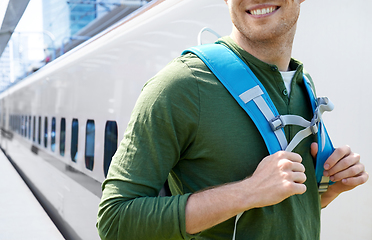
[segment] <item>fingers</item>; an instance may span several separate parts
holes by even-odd
[[[307,178],[306,179],[306,175],[302,172],[293,172],[292,175],[292,181],[296,183],[301,183],[301,184],[305,182]]]
[[[366,183],[369,178],[369,174],[365,171],[353,177],[347,178],[342,179],[342,183],[345,185],[350,186],[356,186]]]
[[[349,146],[343,146],[345,147],[337,148],[334,152],[328,159],[324,165],[325,172],[324,170],[324,176],[330,176],[331,178],[332,181],[337,181],[343,179],[343,178],[357,175],[364,171],[364,165],[360,164],[360,155],[352,152]]]
[[[311,144],[311,154],[313,158],[317,158],[316,157],[318,150],[318,144],[314,142]]]
[[[327,160],[324,165],[324,169],[327,170],[331,169],[343,159],[349,156],[352,152],[349,146],[347,146],[347,145],[336,149],[335,150],[332,154]],[[348,161],[351,161],[351,159],[348,159]],[[360,157],[358,160],[359,161]],[[345,162],[344,164],[346,164]]]
[[[359,163],[349,166],[340,162],[341,163],[339,165],[335,165],[334,169],[328,170],[330,171],[325,171],[325,176],[329,176],[331,181],[340,181],[340,180],[352,177],[358,176],[364,172],[366,170],[365,169],[364,165]]]
[[[273,155],[278,155],[278,158],[282,159],[286,159],[292,162],[302,163],[302,159],[301,155],[298,154],[293,152],[280,151],[276,153]]]

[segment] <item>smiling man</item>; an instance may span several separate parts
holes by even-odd
[[[97,226],[102,239],[279,239],[319,240],[320,226],[320,209],[326,206],[340,194],[366,182],[368,177],[358,154],[353,153],[348,146],[337,148],[324,165],[324,175],[336,182],[324,193],[319,196],[314,166],[314,159],[317,153],[316,136],[307,137],[291,152],[280,151],[270,155],[262,138],[254,123],[204,63],[195,54],[189,53],[174,60],[146,84],[135,107],[124,138],[111,164],[108,176],[103,185],[103,194],[100,206]],[[220,39],[216,42],[232,50],[253,72],[265,88],[280,114],[297,115],[309,120],[313,117],[303,79],[304,72],[302,63],[290,57],[302,0],[261,1],[257,0],[226,0],[234,26],[231,35]],[[173,195],[168,197],[158,197],[158,192],[167,178]],[[285,127],[286,139],[291,140],[302,128],[294,125]]]

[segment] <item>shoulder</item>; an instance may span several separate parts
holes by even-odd
[[[187,85],[195,81],[199,78],[201,73],[206,73],[210,72],[206,65],[204,64],[202,60],[192,53],[188,53],[188,54],[178,57],[174,59],[145,84],[145,88],[146,86],[155,84],[159,85],[166,87],[177,85],[177,86],[182,85]]]
[[[176,96],[183,96],[188,95],[196,97],[195,93],[198,94],[199,82],[214,78],[213,74],[203,62],[203,61],[193,54],[189,53],[178,57],[174,59],[169,63],[145,84],[142,90],[142,94],[160,95],[169,97]]]

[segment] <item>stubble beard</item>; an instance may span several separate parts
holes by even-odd
[[[275,49],[280,52],[288,47],[292,48],[293,41],[294,37],[296,31],[297,21],[299,17],[300,9],[298,9],[296,16],[289,21],[284,15],[278,22],[275,26],[270,26],[269,24],[260,26],[251,26],[242,19],[238,20],[238,16],[232,17],[232,19],[234,26],[234,31],[238,33],[236,37],[240,38],[241,43],[248,44],[250,48],[253,48],[268,51]]]

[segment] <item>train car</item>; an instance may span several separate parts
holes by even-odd
[[[208,27],[223,35],[230,34],[231,26],[228,10],[224,1],[206,0],[154,0],[149,3],[113,26],[44,67],[4,92],[0,95],[2,135],[0,141],[1,147],[16,166],[61,231],[67,239],[99,239],[95,226],[98,206],[101,195],[101,184],[105,177],[112,157],[123,135],[136,100],[144,84],[148,80],[174,58],[181,54],[184,49],[197,44],[198,35],[203,28]],[[213,42],[218,37],[206,32],[201,35],[204,42]]]

